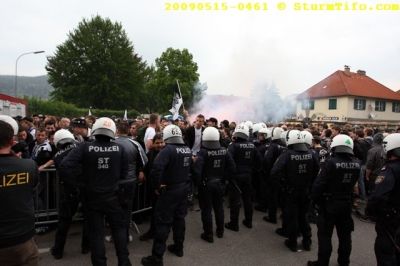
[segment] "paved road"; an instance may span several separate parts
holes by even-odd
[[[308,252],[302,251],[295,253],[288,250],[283,243],[284,239],[274,233],[276,226],[262,221],[263,214],[255,211],[254,216],[253,229],[248,229],[241,225],[239,233],[226,230],[223,239],[215,238],[213,245],[200,239],[201,227],[200,212],[190,211],[186,220],[187,224],[184,257],[180,258],[166,252],[164,259],[164,265],[179,266],[215,265],[221,266],[242,265],[240,266],[279,265],[285,266],[306,265],[306,261],[315,259],[317,254],[316,226],[312,224],[313,234],[313,243],[312,250]],[[63,259],[55,261],[47,250],[52,244],[54,237],[54,232],[37,237],[39,247],[41,251],[41,265],[69,265],[73,266],[90,265],[90,255],[80,255],[80,225],[74,225],[71,230],[67,243]],[[351,257],[351,265],[376,265],[373,249],[373,245],[375,236],[374,225],[369,223],[361,222],[355,218],[355,231],[353,235],[353,249]],[[129,244],[130,258],[133,265],[139,265],[142,257],[150,254],[152,241],[142,242],[138,240],[138,235],[134,234],[134,240]],[[108,265],[117,265],[113,244],[106,242]],[[333,254],[331,258],[331,265],[336,265],[337,236],[333,236]],[[146,231],[149,223],[144,223],[138,226],[142,232]],[[227,211],[225,217],[229,217]],[[170,238],[168,243],[172,243]]]

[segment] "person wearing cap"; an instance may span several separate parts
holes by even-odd
[[[241,203],[241,198],[243,201],[244,213],[245,218],[242,223],[248,228],[252,228],[253,209],[252,202],[252,185],[251,181],[253,172],[257,172],[261,165],[261,159],[257,150],[254,144],[248,140],[250,134],[248,126],[244,124],[240,124],[236,128],[233,134],[233,142],[229,145],[228,150],[236,165],[236,172],[230,176],[230,180],[228,188],[230,211],[230,221],[225,224],[225,228],[236,232],[239,231],[239,218]]]
[[[203,131],[202,142],[202,148],[199,153],[193,167],[193,177],[199,189],[199,202],[204,232],[201,234],[201,238],[206,241],[212,243],[214,234],[213,231],[212,210],[214,210],[216,225],[216,235],[219,239],[223,237],[224,229],[224,211],[223,206],[224,186],[226,177],[232,176],[236,170],[236,166],[231,156],[224,147],[221,147],[220,142],[220,132],[214,127],[208,127]]]
[[[332,157],[326,161],[313,184],[311,194],[311,198],[318,211],[317,223],[318,231],[318,261],[308,261],[308,266],[328,266],[332,250],[332,245],[331,240],[334,228],[336,227],[339,242],[337,263],[340,265],[350,265],[350,256],[352,247],[351,242],[351,232],[354,231],[354,223],[352,217],[352,197],[354,187],[359,177],[361,165],[360,161],[354,156],[353,149],[354,146],[353,141],[348,135],[340,134],[334,137],[331,144]]]
[[[281,154],[276,161],[270,173],[271,181],[276,185],[273,187],[280,187],[283,192],[285,200],[283,211],[283,220],[286,224],[285,227],[288,239],[283,243],[293,252],[297,252],[297,240],[299,231],[303,237],[302,242],[303,248],[308,251],[311,249],[311,229],[306,217],[309,207],[309,194],[312,181],[317,176],[319,169],[319,164],[318,159],[314,156],[312,151],[308,149],[302,138],[302,133],[298,130],[289,130],[286,135],[287,151]]]
[[[169,251],[179,257],[183,256],[183,247],[185,235],[185,217],[187,213],[187,199],[189,191],[190,180],[189,175],[192,162],[191,151],[184,143],[181,130],[175,125],[169,125],[163,129],[163,139],[166,145],[154,160],[153,167],[150,174],[159,195],[154,212],[154,220],[155,230],[152,251],[152,255],[142,258],[141,263],[145,266],[163,266],[163,256],[166,249],[166,243],[171,227],[173,231],[173,238],[174,244],[168,246]]]
[[[378,266],[385,265],[396,266],[400,265],[400,133],[393,133],[383,139],[383,147],[386,159],[385,163],[375,181],[375,189],[368,199],[367,208],[367,215],[373,217],[376,222],[375,226],[375,230],[377,234],[375,241],[374,248],[376,258]]]
[[[38,171],[36,163],[30,159],[20,159],[11,152],[11,148],[14,142],[13,137],[18,129],[13,128],[9,123],[0,118],[0,176],[2,180],[0,186],[0,200],[1,204],[0,213],[0,265],[30,265],[34,266],[38,265],[39,259],[39,254],[37,246],[34,240],[35,227],[34,223],[35,219],[34,208],[34,189],[38,182]]]
[[[86,121],[84,117],[79,117],[81,118],[74,118],[72,121],[72,132],[76,140],[81,143],[82,142],[87,141],[89,140],[88,133],[88,127]]]
[[[95,139],[93,142],[83,142],[79,144],[77,148],[71,150],[69,153],[62,161],[59,168],[60,175],[62,175],[71,182],[75,180],[83,185],[89,226],[91,257],[92,265],[106,265],[106,260],[104,241],[104,219],[106,218],[111,228],[112,233],[119,265],[131,265],[129,258],[129,252],[127,248],[128,243],[126,213],[124,209],[127,203],[124,193],[125,189],[125,185],[129,186],[130,180],[127,180],[128,174],[128,163],[127,158],[123,156],[123,147],[111,140],[115,139],[116,126],[113,120],[109,118],[103,117],[96,120],[92,133]]]
[[[65,243],[67,238],[67,236],[73,217],[77,211],[80,200],[80,192],[76,183],[72,182],[59,171],[58,175],[60,180],[60,199],[58,221],[57,230],[55,236],[55,241],[53,246],[50,250],[51,255],[56,259],[61,259],[63,256]],[[69,131],[65,129],[60,129],[55,133],[54,142],[58,150],[53,159],[56,169],[58,170],[62,161],[69,153],[73,149],[77,147],[77,143],[74,138],[73,134]],[[82,254],[88,253],[89,249],[89,240],[87,224],[87,219],[85,219],[83,225],[81,247]]]
[[[211,117],[207,120],[207,127],[213,127],[217,128],[218,126],[218,120],[216,119],[217,118]]]

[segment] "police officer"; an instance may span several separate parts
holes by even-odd
[[[197,158],[194,164],[193,176],[199,190],[199,202],[204,232],[201,234],[201,238],[206,241],[212,243],[213,241],[213,233],[212,210],[214,209],[216,224],[216,235],[219,239],[223,237],[224,227],[224,216],[223,201],[225,176],[231,176],[235,171],[235,164],[232,158],[225,148],[221,147],[220,142],[220,135],[218,130],[213,127],[208,127],[203,131],[202,140],[202,148],[197,155]]]
[[[351,246],[351,233],[354,229],[354,225],[351,214],[352,212],[352,196],[354,187],[358,179],[360,170],[360,161],[354,157],[353,150],[353,141],[348,135],[339,134],[333,138],[331,145],[331,149],[333,156],[323,165],[319,174],[312,187],[311,198],[317,206],[318,212],[317,222],[318,232],[318,261],[308,261],[309,266],[318,265],[322,266],[329,265],[330,256],[332,251],[332,245],[331,240],[334,226],[336,229],[339,241],[338,256],[338,265],[349,265],[350,261]]]
[[[71,150],[61,163],[60,169],[60,173],[71,179],[76,178],[78,175],[85,187],[85,198],[88,214],[90,239],[91,257],[93,265],[106,265],[106,260],[104,242],[104,218],[106,218],[111,228],[119,265],[131,265],[129,258],[129,253],[127,247],[127,226],[126,215],[122,205],[126,205],[126,198],[119,196],[119,184],[125,184],[127,173],[127,160],[123,156],[123,147],[111,140],[115,138],[116,127],[114,121],[109,118],[104,117],[99,119],[94,123],[92,134],[96,140],[92,142],[83,142],[75,149]]]
[[[14,128],[8,123],[4,121],[0,118],[0,200],[1,204],[0,213],[0,265],[30,265],[34,266],[38,265],[39,255],[37,247],[33,238],[35,232],[34,227],[34,220],[35,220],[33,199],[34,197],[34,188],[38,181],[38,169],[36,163],[30,159],[20,159],[10,152],[13,144],[13,137],[18,131],[18,127]],[[7,120],[12,119],[10,116]]]
[[[279,127],[273,127],[271,130],[271,142],[268,147],[264,155],[263,162],[264,179],[266,186],[266,205],[268,213],[268,216],[263,217],[264,221],[269,222],[275,224],[277,223],[277,212],[279,191],[279,187],[275,187],[270,177],[270,174],[273,166],[278,157],[285,151],[285,144],[281,140],[281,136],[284,131]]]
[[[367,214],[376,218],[376,224],[375,228],[377,235],[375,242],[375,253],[378,266],[385,265],[395,266],[400,265],[400,133],[393,133],[384,138],[383,143],[384,152],[386,153],[386,162],[375,182],[375,190],[369,198],[367,206]]]
[[[305,145],[299,130],[289,130],[286,139],[288,150],[280,155],[273,167],[271,171],[271,176],[272,182],[281,186],[285,194],[285,205],[283,211],[284,218],[287,223],[287,232],[288,238],[284,244],[291,250],[297,252],[297,240],[298,232],[301,232],[303,239],[302,243],[305,250],[310,250],[311,242],[311,229],[307,220],[306,216],[309,206],[309,192],[312,182],[319,170],[319,164],[317,159]]]
[[[257,204],[254,209],[262,212],[266,212],[267,210],[268,199],[266,194],[268,189],[265,176],[265,170],[262,166],[258,171],[257,180],[259,182],[255,182],[256,200]],[[258,141],[254,143],[262,159],[269,147],[271,139],[271,130],[265,127],[261,127],[258,131]]]
[[[237,170],[235,174],[230,179],[229,187],[228,187],[230,211],[230,222],[225,224],[225,228],[234,231],[239,231],[239,226],[238,222],[241,203],[240,200],[242,198],[244,206],[245,218],[242,223],[248,228],[252,228],[252,218],[253,214],[252,197],[252,175],[259,169],[261,162],[259,154],[254,144],[248,140],[249,136],[249,127],[244,124],[240,124],[235,129],[233,136],[233,142],[229,145],[228,150],[236,164]]]
[[[169,232],[172,226],[174,244],[168,246],[168,250],[179,257],[183,257],[183,245],[185,234],[185,217],[187,213],[187,198],[189,191],[190,180],[189,178],[192,156],[190,148],[185,145],[182,137],[182,133],[179,127],[175,125],[169,125],[163,129],[163,139],[166,144],[165,148],[160,151],[153,164],[153,168],[150,175],[152,179],[155,183],[160,195],[154,211],[155,231],[152,252],[152,256],[143,257],[141,263],[146,266],[151,265],[163,265],[163,255],[165,251]]]
[[[55,242],[50,251],[52,255],[55,259],[62,259],[64,248],[67,236],[73,217],[76,212],[80,202],[80,192],[76,183],[72,182],[59,171],[60,185],[60,198],[57,230],[55,236]],[[54,142],[58,150],[53,159],[56,169],[59,169],[61,163],[71,150],[77,147],[76,142],[72,133],[65,129],[59,129],[54,136]],[[83,225],[81,248],[83,255],[89,251],[89,240],[87,224],[87,219],[85,219]]]

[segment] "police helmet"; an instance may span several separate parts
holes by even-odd
[[[97,135],[101,135],[111,137],[109,138],[115,139],[116,127],[115,122],[111,119],[107,117],[103,117],[98,119],[97,119],[92,128],[92,132],[91,134],[95,136]]]
[[[258,134],[264,134],[266,140],[267,139],[271,138],[271,129],[264,127],[262,128],[258,131]]]
[[[174,125],[167,125],[163,130],[163,139],[165,143],[170,144],[184,144],[183,137],[182,139],[182,134],[181,130],[178,126]]]
[[[219,139],[220,141],[220,134],[218,130],[214,127],[208,127],[203,131],[202,140],[202,146],[209,149],[217,149],[221,147],[220,144]]]
[[[286,135],[286,142],[287,146],[297,151],[307,151],[308,149],[306,146],[304,141],[303,136],[299,130],[289,130]]]
[[[252,131],[254,134],[259,132],[262,128],[266,128],[266,125],[263,123],[256,123],[258,124],[254,124],[252,128]]]
[[[310,146],[312,145],[312,141],[313,137],[311,133],[309,131],[305,130],[304,130],[302,131],[301,132],[302,138],[305,144]]]
[[[18,133],[19,127],[17,121],[10,116],[6,115],[0,115],[0,120],[5,122],[11,125],[13,129],[14,135],[18,135]]]
[[[352,139],[348,135],[342,134],[336,135],[333,139],[330,147],[334,153],[347,153],[352,155],[354,154],[353,152],[354,144]]]
[[[244,123],[237,125],[233,133],[233,137],[239,138],[247,140],[249,137],[249,127]]]
[[[56,131],[54,135],[54,143],[56,146],[57,147],[61,146],[67,143],[74,143],[75,141],[73,134],[69,131],[65,129],[61,129],[57,131]]]
[[[394,155],[400,157],[400,133],[392,133],[384,138],[383,141],[383,148],[385,153],[392,152],[393,152]]]
[[[271,131],[271,139],[273,140],[277,140],[281,138],[281,134],[282,134],[284,130],[282,128],[278,127],[273,127]]]

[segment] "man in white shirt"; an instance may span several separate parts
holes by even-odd
[[[146,130],[145,132],[144,139],[146,153],[148,153],[153,143],[153,139],[160,125],[160,121],[159,116],[158,114],[151,114],[150,117],[149,121],[149,125]]]
[[[186,133],[186,141],[189,147],[192,151],[192,154],[195,155],[200,151],[201,145],[201,140],[202,132],[205,128],[204,126],[205,120],[204,115],[200,114],[196,117],[196,121],[194,125],[194,126],[188,128],[187,132]]]

